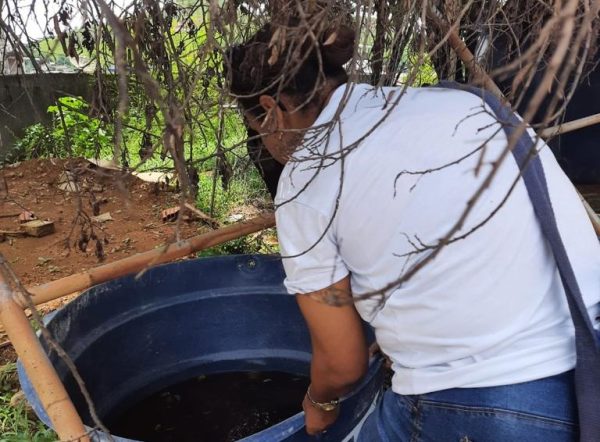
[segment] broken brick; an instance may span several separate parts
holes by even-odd
[[[19,221],[21,224],[24,223],[35,220],[37,219],[36,215],[32,212],[28,211],[24,211],[19,214]]]
[[[175,221],[178,217],[180,211],[180,207],[178,206],[176,207],[172,207],[161,211],[161,218],[163,222]]]

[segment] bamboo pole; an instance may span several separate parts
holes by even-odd
[[[481,66],[477,62],[473,54],[455,30],[448,27],[448,43],[458,56],[467,66],[471,68],[477,83],[484,85],[488,90],[498,96],[499,98],[504,99],[503,95],[493,80]],[[589,204],[577,189],[575,189],[584,206],[587,214],[597,235],[600,236],[600,217],[594,211]],[[439,17],[433,12],[430,13],[436,22],[441,23]],[[547,131],[540,131],[540,137],[547,137]],[[599,114],[587,118],[596,122],[600,122],[595,120]],[[585,125],[595,124],[588,121]]]
[[[8,336],[17,353],[42,405],[46,411],[59,438],[64,441],[72,441],[89,442],[85,427],[56,372],[43,349],[22,308],[16,301],[2,271],[0,271],[0,321],[3,325]]]
[[[124,259],[93,268],[87,271],[27,289],[32,295],[33,302],[38,305],[78,291],[84,290],[100,283],[129,274],[142,271],[149,267],[184,257],[192,253],[274,226],[275,222],[274,214],[265,214],[249,220],[237,223],[156,249],[134,255]]]
[[[547,138],[559,135],[577,130],[583,128],[597,124],[600,124],[600,113],[598,113],[593,115],[574,120],[561,124],[544,129],[539,132],[541,137]]]
[[[597,236],[600,237],[600,218],[599,216],[581,194],[578,191],[578,194],[587,213],[589,217],[592,222],[593,227]]]
[[[499,88],[493,80],[477,62],[471,51],[460,37],[456,31],[451,31],[448,37],[448,42],[458,56],[466,65],[471,71],[475,83],[484,87],[498,97],[504,100],[504,96]]]

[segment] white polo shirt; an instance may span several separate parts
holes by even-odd
[[[393,105],[402,89],[354,85],[350,91],[345,85],[337,89],[313,127],[333,121],[329,131],[310,130],[303,145],[283,170],[276,197],[278,233],[286,276],[285,285],[291,294],[310,292],[325,288],[349,274],[354,296],[377,291],[398,279],[432,251],[415,251],[425,245],[433,245],[454,226],[506,145],[506,136],[480,98],[467,92],[434,88],[408,89],[397,105]],[[455,237],[461,236],[483,223],[476,231],[449,245],[407,282],[386,291],[384,295],[356,302],[358,313],[374,327],[379,345],[394,363],[393,391],[402,394],[418,394],[450,388],[494,386],[528,381],[561,373],[575,367],[574,333],[563,289],[552,255],[542,233],[512,154],[501,165],[491,185],[485,189]],[[586,303],[594,320],[599,313],[600,289],[600,244],[572,185],[560,169],[548,147],[542,145],[540,153],[560,231]],[[345,102],[339,120],[335,118],[343,98]]]

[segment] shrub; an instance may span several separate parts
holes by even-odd
[[[24,136],[15,143],[14,147],[4,161],[11,162],[40,157],[59,157],[76,156],[97,158],[102,157],[109,158],[112,154],[112,134],[108,125],[101,120],[88,115],[89,106],[83,99],[76,97],[60,97],[55,105],[48,106],[48,112],[52,118],[48,127],[38,123],[26,128]]]

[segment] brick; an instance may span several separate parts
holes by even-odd
[[[34,220],[22,224],[22,228],[28,236],[40,237],[48,235],[54,233],[55,230],[54,223],[51,221]]]

